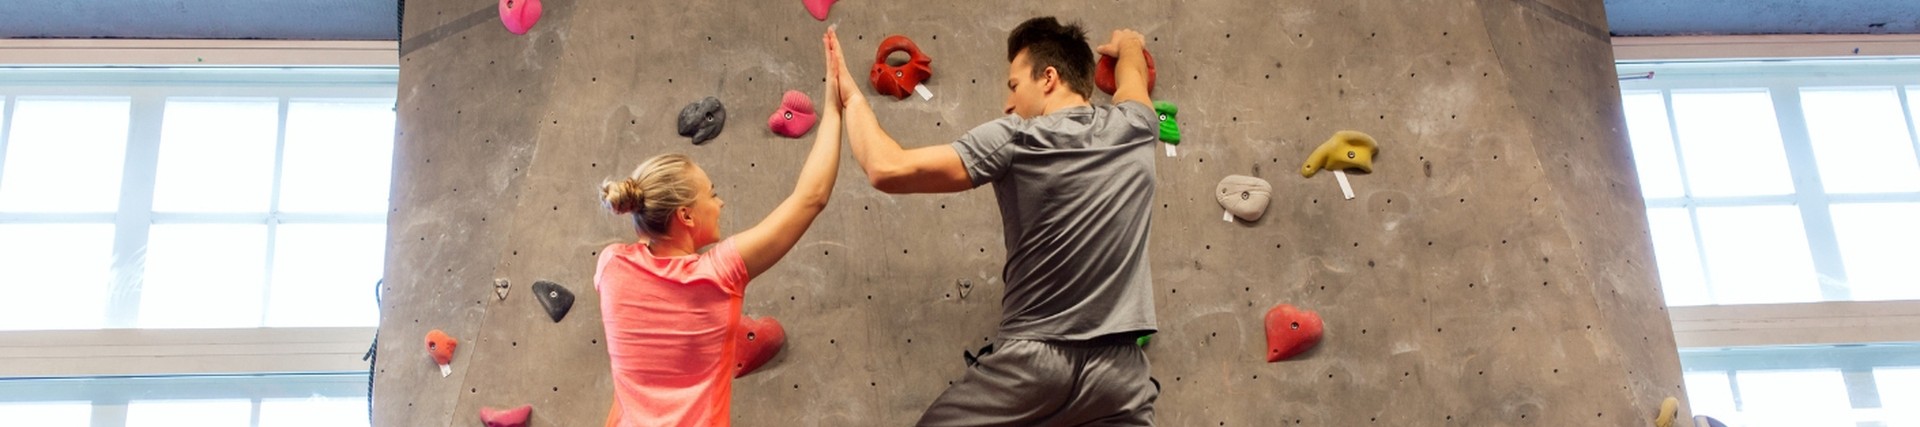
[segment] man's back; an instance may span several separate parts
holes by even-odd
[[[1119,333],[1149,334],[1156,329],[1147,246],[1155,187],[1154,156],[1159,118],[1151,108],[1135,101],[1113,106],[1071,107],[1029,120],[1010,116],[978,126],[953,144],[975,186],[993,182],[1002,217],[1008,257],[1003,273],[1007,286],[999,335],[1006,339],[1083,340]]]

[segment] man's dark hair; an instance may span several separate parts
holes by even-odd
[[[1067,86],[1080,95],[1090,97],[1094,88],[1093,79],[1094,53],[1087,43],[1085,30],[1078,24],[1062,25],[1053,16],[1030,19],[1017,26],[1008,37],[1008,62],[1012,61],[1022,50],[1026,51],[1032,67],[1032,78],[1038,79],[1044,76],[1044,70],[1048,67],[1053,67]]]

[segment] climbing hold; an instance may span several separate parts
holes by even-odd
[[[564,318],[574,303],[575,297],[569,290],[558,284],[544,280],[536,281],[532,287],[536,297],[554,322],[559,322]]]
[[[1235,217],[1251,222],[1260,219],[1269,204],[1272,190],[1271,185],[1264,180],[1256,177],[1240,175],[1229,175],[1216,186],[1216,198],[1220,205]]]
[[[1674,420],[1677,414],[1678,406],[1678,401],[1676,397],[1668,396],[1662,402],[1659,410],[1654,421],[1655,427],[1673,427]]]
[[[830,9],[836,0],[802,0],[810,15],[818,21],[824,21],[829,13]]]
[[[816,123],[817,119],[813,104],[805,94],[799,91],[789,90],[783,96],[781,108],[775,111],[769,119],[769,126],[774,133],[789,138],[798,138],[805,135]]]
[[[1175,145],[1179,144],[1181,139],[1180,131],[1177,124],[1176,119],[1178,112],[1178,107],[1170,102],[1162,101],[1154,101],[1154,108],[1159,115],[1160,123],[1159,139],[1164,142]]]
[[[1150,334],[1139,337],[1136,341],[1137,346],[1141,347],[1145,347],[1150,343],[1152,335]]]
[[[450,364],[457,344],[457,340],[438,329],[433,329],[426,336],[426,348],[431,358],[439,367],[443,377],[451,374]]]
[[[1287,304],[1279,304],[1268,311],[1265,317],[1265,328],[1267,340],[1267,362],[1275,362],[1293,357],[1310,349],[1322,339],[1323,324],[1317,313],[1310,311],[1304,311]]]
[[[902,35],[892,35],[882,41],[876,55],[870,74],[870,81],[876,92],[900,99],[904,99],[931,76],[930,58],[921,51],[914,42]],[[905,52],[910,56],[907,63],[897,66],[889,65],[886,58],[894,52]]]
[[[1720,421],[1711,417],[1703,415],[1698,415],[1693,418],[1694,422],[1694,427],[1727,427],[1727,425]]]
[[[495,292],[499,300],[504,300],[508,297],[509,290],[510,285],[508,280],[504,278],[497,278],[494,280]]]
[[[735,378],[740,378],[758,369],[779,353],[783,347],[785,339],[785,331],[778,321],[771,317],[752,318],[743,315],[736,335]]]
[[[1372,172],[1372,160],[1378,151],[1377,142],[1371,137],[1361,132],[1344,130],[1338,132],[1330,139],[1323,143],[1313,151],[1306,163],[1302,166],[1301,173],[1304,177],[1311,177],[1321,170],[1337,170],[1358,169],[1363,172]]]
[[[692,138],[693,145],[702,145],[717,136],[723,129],[726,118],[725,108],[717,98],[710,96],[699,101],[689,104],[682,109],[677,120],[677,129],[679,135]]]
[[[1110,95],[1114,94],[1117,90],[1117,81],[1114,74],[1118,58],[1113,56],[1101,55],[1096,65],[1095,76],[1095,82],[1098,89]],[[1155,62],[1151,54],[1142,49],[1145,58],[1147,70],[1147,85],[1149,93],[1153,91],[1157,77]]]
[[[541,5],[540,0],[499,0],[498,11],[502,22],[509,32],[518,35],[523,35],[533,26],[537,23],[541,15]]]
[[[531,405],[523,405],[512,409],[502,410],[486,407],[480,408],[480,415],[486,427],[527,427],[532,409]]]

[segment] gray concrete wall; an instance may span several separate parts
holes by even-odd
[[[1624,130],[1600,0],[888,2],[845,0],[831,11],[856,69],[888,34],[908,34],[933,58],[932,101],[871,98],[887,130],[910,146],[942,143],[1001,113],[1005,33],[1027,17],[1052,14],[1088,24],[1097,42],[1119,25],[1144,31],[1160,68],[1155,98],[1178,103],[1185,139],[1178,158],[1160,158],[1152,259],[1161,332],[1147,351],[1165,388],[1158,405],[1159,425],[1227,425],[1647,425],[1664,395],[1684,395]],[[819,96],[821,24],[794,1],[546,0],[546,16],[524,37],[503,31],[491,2],[414,0],[406,4],[389,254],[375,398],[379,426],[475,425],[477,407],[535,404],[536,426],[599,425],[611,401],[609,371],[591,275],[598,249],[634,237],[628,223],[599,209],[597,185],[659,152],[689,152],[709,170],[728,201],[722,230],[737,231],[762,218],[790,189],[809,141],[776,138],[762,124],[788,88]],[[832,203],[793,254],[750,286],[744,311],[781,319],[789,345],[770,365],[735,384],[733,419],[741,426],[906,425],[963,369],[961,351],[982,345],[997,321],[1004,250],[991,192],[895,197],[872,190],[848,156]],[[1374,174],[1353,176],[1357,199],[1343,201],[1331,175],[1302,179],[1295,171],[1314,146],[1342,128],[1368,132],[1384,146]],[[1326,341],[1298,360],[1265,364],[1261,315],[1283,301],[1319,312],[1326,322]],[[1228,174],[1254,174],[1274,183],[1274,201],[1265,218],[1253,224],[1224,222],[1209,192]],[[726,101],[731,123],[718,140],[697,148],[673,133],[673,117],[684,104],[711,95]],[[527,288],[541,278],[565,284],[582,297],[563,323],[548,321]],[[450,377],[442,378],[423,352],[420,336],[436,327],[463,339]],[[515,289],[505,302],[492,297],[493,278],[509,278]]]

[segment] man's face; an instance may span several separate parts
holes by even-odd
[[[1016,114],[1023,118],[1031,119],[1040,115],[1044,112],[1045,98],[1048,91],[1059,82],[1055,74],[1050,72],[1037,79],[1033,78],[1033,70],[1026,51],[1022,49],[1010,63],[1007,83],[1009,90],[1004,112],[1008,114]]]

